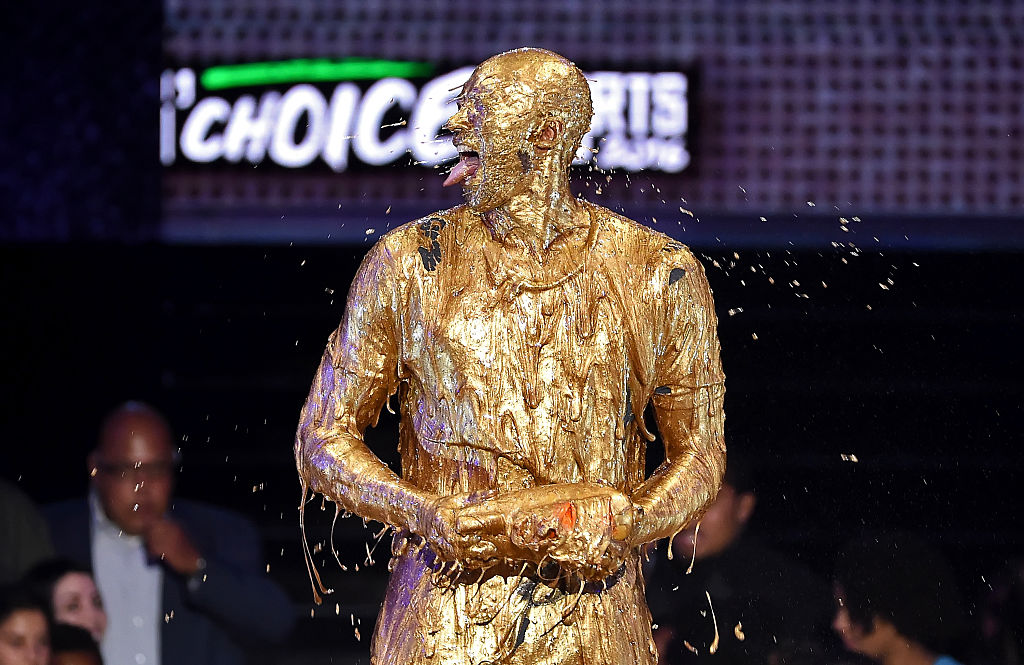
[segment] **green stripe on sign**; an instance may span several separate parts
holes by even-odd
[[[200,77],[202,86],[208,90],[216,90],[237,87],[271,85],[276,84],[351,80],[372,80],[390,77],[409,78],[425,77],[433,73],[434,67],[431,63],[397,61],[354,57],[340,59],[299,59],[283,61],[214,66],[205,70]]]

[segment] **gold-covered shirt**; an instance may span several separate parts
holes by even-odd
[[[724,389],[713,301],[702,267],[686,246],[606,209],[583,201],[591,223],[563,233],[540,258],[511,237],[497,238],[479,215],[463,205],[410,223],[385,235],[367,254],[353,284],[343,322],[332,336],[301,418],[295,451],[303,481],[354,514],[388,523],[397,529],[393,571],[372,644],[372,663],[475,665],[490,663],[619,665],[657,662],[639,568],[638,546],[671,535],[699,516],[718,490],[725,463],[722,404]],[[528,488],[583,483],[612,487],[628,496],[637,509],[624,566],[604,580],[582,580],[534,562],[505,561],[496,567],[444,575],[445,562],[411,532],[423,498],[489,490],[503,494]],[[401,478],[390,472],[363,444],[363,433],[395,393],[400,414]],[[644,478],[647,431],[642,414],[650,402],[665,443],[667,460],[650,479]]]

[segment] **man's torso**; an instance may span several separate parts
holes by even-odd
[[[513,490],[554,483],[599,482],[628,493],[643,480],[645,442],[638,417],[656,387],[654,375],[660,349],[670,341],[660,338],[667,307],[679,307],[664,292],[694,261],[688,250],[661,235],[593,205],[593,227],[571,235],[541,263],[514,248],[506,248],[469,212],[459,207],[398,229],[383,240],[392,265],[402,421],[400,443],[404,477],[424,489],[442,495],[486,489]],[[394,572],[375,635],[373,662],[469,664],[504,658],[510,663],[654,663],[654,651],[636,556],[632,557],[607,588],[566,589],[562,583],[545,583],[533,566],[524,575],[500,574],[469,582],[440,577],[430,551],[406,548],[393,560]]]

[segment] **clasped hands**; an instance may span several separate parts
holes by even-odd
[[[592,483],[548,485],[504,493],[494,490],[440,497],[423,506],[412,530],[424,538],[442,560],[461,563],[464,567],[479,568],[502,561],[556,562],[561,569],[589,580],[604,579],[619,569],[630,550],[629,540],[636,516],[634,505],[624,493],[609,487]]]

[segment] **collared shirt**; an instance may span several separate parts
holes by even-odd
[[[108,625],[101,646],[104,663],[115,665],[160,665],[160,631],[163,572],[159,565],[149,562],[142,537],[126,534],[106,516],[95,493],[90,493],[92,558],[95,578],[109,618]]]

